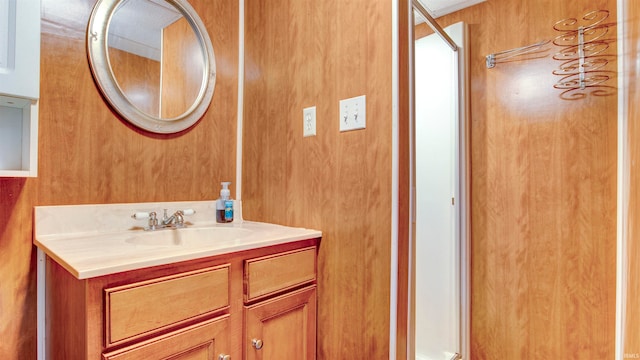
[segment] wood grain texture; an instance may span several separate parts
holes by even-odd
[[[175,135],[155,135],[142,132],[117,117],[102,99],[87,69],[84,40],[65,37],[58,33],[44,33],[42,46],[43,62],[40,113],[40,156],[39,199],[41,204],[133,202],[163,200],[213,199],[217,197],[217,182],[234,177],[235,171],[235,119],[229,114],[235,114],[237,101],[237,69],[222,68],[218,73],[216,90],[209,110],[194,128]],[[225,2],[198,1],[191,4],[200,12],[210,34],[219,34],[211,39],[218,56],[231,59],[237,64],[237,40],[230,38],[229,31],[237,35],[237,7]]]
[[[409,278],[412,277],[409,258],[410,238],[413,227],[410,219],[411,173],[410,164],[412,157],[408,141],[413,131],[410,119],[414,111],[411,95],[413,91],[411,87],[411,61],[409,24],[413,15],[412,5],[410,0],[399,1],[398,21],[399,25],[398,41],[399,47],[398,62],[399,90],[398,98],[399,103],[398,112],[399,119],[398,130],[400,142],[398,158],[399,164],[405,164],[399,167],[398,182],[398,271],[397,312],[396,359],[411,359],[412,353],[407,349],[412,349],[411,343],[413,339],[409,336],[409,327],[413,325],[413,320],[406,315],[410,313],[409,300],[411,295],[409,291]]]
[[[161,97],[161,113],[163,118],[174,118],[183,115],[195,102],[199,94],[203,80],[204,66],[202,50],[193,30],[184,17],[163,29],[163,51]]]
[[[551,73],[560,64],[549,56],[559,50],[554,47],[547,48],[548,56],[540,59],[500,64],[490,70],[485,67],[484,55],[529,44],[558,35],[552,27],[557,20],[580,16],[593,9],[608,9],[611,13],[610,22],[616,22],[616,2],[607,0],[561,1],[537,0],[531,1],[493,0],[438,19],[442,27],[463,20],[470,24],[471,94],[471,218],[472,227],[471,310],[471,359],[606,359],[614,357],[615,315],[616,196],[616,95],[602,97],[590,96],[578,101],[563,101],[552,85],[560,79]],[[608,52],[615,55],[615,45]]]
[[[128,284],[121,287],[105,289],[105,332],[107,346],[147,333],[154,332],[166,327],[204,315],[215,312],[229,306],[229,266],[216,269],[208,269],[189,274],[181,274],[153,280],[148,282]]]
[[[391,99],[391,1],[373,1],[247,0],[246,5],[246,44],[243,158],[243,194],[244,214],[247,219],[320,229],[323,233],[318,262],[318,359],[380,359],[389,357],[389,306],[391,215]],[[338,100],[366,94],[367,106],[367,129],[344,133],[339,132]],[[315,105],[317,113],[317,137],[302,138],[302,108]]]
[[[638,61],[640,32],[640,4],[636,1],[626,0],[626,18],[620,20],[625,22],[625,26],[628,33],[626,37],[625,68],[629,78],[628,121],[628,143],[629,189],[627,227],[627,246],[626,253],[627,270],[626,321],[624,325],[624,344],[623,353],[636,357],[640,356],[640,308],[637,303],[640,298],[640,151],[640,83],[638,79],[639,73],[636,65]]]
[[[50,314],[48,325],[51,342],[48,351],[48,359],[78,360],[83,359],[99,359],[102,353],[108,353],[115,356],[123,351],[144,348],[133,352],[142,356],[147,353],[146,346],[189,326],[229,315],[229,320],[225,328],[225,347],[217,350],[231,355],[233,359],[242,358],[244,309],[243,296],[243,265],[245,260],[288,252],[311,247],[317,247],[319,239],[311,239],[165,265],[151,267],[81,280],[77,279],[53,260],[47,260],[48,283],[47,306],[56,313]],[[147,307],[156,308],[161,305],[169,307],[181,307],[173,311],[183,314],[171,324],[158,324],[162,319],[144,319],[141,313],[148,313],[150,309],[139,310],[137,315],[135,310],[126,309],[119,314],[126,317],[137,316],[140,323],[133,326],[139,330],[147,322],[146,329],[156,328],[139,336],[131,337],[120,342],[109,344],[109,339],[105,332],[110,330],[107,323],[109,321],[108,310],[110,303],[105,297],[105,289],[121,288],[133,284],[157,285],[169,276],[173,279],[161,284],[167,290],[164,296],[154,296],[147,294],[158,303]],[[189,291],[193,294],[201,294],[201,288],[207,286],[205,279],[194,285],[192,277],[187,280],[190,284],[167,289],[166,285],[174,285],[185,277],[175,277],[176,274],[193,274],[197,277],[202,274],[221,275],[201,270],[217,267],[217,271],[229,269],[228,294],[229,306],[220,307],[222,302],[212,310],[211,300],[200,309],[188,310],[182,307],[191,307],[195,300],[181,298],[177,293]],[[166,343],[179,346],[183,342],[171,340]],[[135,309],[138,303],[133,299],[131,307]],[[221,291],[215,290],[214,298]],[[200,298],[211,298],[212,294]],[[214,284],[220,281],[213,279]]]
[[[91,76],[86,56],[84,35],[94,0],[42,0],[41,71],[39,133],[39,175],[33,179],[3,178],[0,182],[0,275],[3,280],[0,292],[0,359],[36,359],[36,271],[35,252],[32,242],[32,206],[42,205],[133,202],[216,199],[219,181],[235,178],[235,141],[237,98],[238,6],[236,2],[194,0],[189,3],[197,9],[211,36],[218,61],[216,90],[209,110],[195,127],[178,135],[161,136],[146,134],[132,127],[118,117],[101,97]]]
[[[109,48],[109,59],[112,71],[119,87],[132,104],[142,111],[152,116],[159,117],[160,113],[160,89],[161,69],[160,62],[117,49],[113,48]]]
[[[184,360],[217,360],[219,354],[224,354],[229,349],[229,336],[228,332],[230,320],[228,314],[222,317],[206,321],[200,324],[194,325],[166,335],[158,339],[156,339],[114,352],[103,355],[102,359],[107,360],[141,360],[163,358],[161,359]]]
[[[272,299],[266,300],[245,308],[245,329],[244,340],[245,354],[244,359],[249,360],[316,360],[316,319],[317,309],[316,286],[314,285]],[[264,346],[260,349],[255,349],[253,345],[253,339],[262,340]]]
[[[245,297],[245,302],[255,301],[256,299],[274,294],[309,283],[315,282],[317,273],[316,259],[317,247],[294,251],[294,252],[261,258],[247,260],[244,267]]]
[[[90,315],[87,311],[87,288],[85,283],[77,281],[72,275],[52,260],[47,258],[46,270],[49,281],[46,290],[46,307],[49,312],[46,330],[49,335],[48,340],[50,344],[54,344],[47,356],[52,359],[59,359],[78,360],[99,357],[99,353],[91,353],[86,350],[89,349],[86,326],[91,320]],[[73,324],[65,327],[71,331],[62,331],[55,326],[62,323]]]

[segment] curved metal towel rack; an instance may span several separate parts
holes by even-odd
[[[561,98],[568,100],[575,100],[583,98],[590,94],[597,96],[607,96],[615,93],[616,87],[606,84],[607,81],[615,76],[615,71],[610,70],[606,67],[611,61],[615,60],[615,56],[606,52],[617,39],[609,37],[609,28],[616,25],[613,23],[603,23],[609,16],[609,10],[598,10],[586,13],[581,19],[571,18],[558,21],[553,28],[562,33],[553,40],[553,44],[561,49],[552,59],[562,62],[557,70],[552,71],[554,75],[563,76],[553,87],[562,91]],[[585,91],[589,88],[589,92]]]
[[[615,77],[615,71],[609,69],[608,64],[615,60],[615,55],[607,51],[616,40],[615,35],[610,37],[609,28],[615,26],[617,23],[604,23],[609,16],[609,10],[596,10],[587,13],[580,18],[569,18],[558,21],[553,26],[554,30],[560,32],[552,41],[552,45],[560,49],[553,55],[553,59],[562,62],[551,74],[563,77],[553,87],[562,91],[560,97],[565,100],[575,100],[584,98],[588,95],[601,96],[613,95],[616,91],[616,87],[605,83]],[[497,63],[533,59],[546,57],[549,49],[544,47],[552,40],[545,40],[534,44],[486,55],[486,68],[494,68]]]

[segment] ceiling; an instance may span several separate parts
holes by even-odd
[[[182,16],[178,10],[163,0],[124,0],[117,10],[117,15],[112,18],[109,28],[109,46],[159,61],[161,52],[161,34],[164,27],[172,23]],[[419,0],[428,11],[432,17],[436,18],[485,1],[486,0]],[[417,18],[415,22],[420,23],[422,19]]]
[[[432,17],[436,18],[462,9],[485,1],[486,0],[419,0],[423,5],[429,12]]]
[[[109,24],[109,37],[108,42],[109,46],[155,60],[160,61],[161,54],[162,30],[167,26],[178,20],[182,15],[179,11],[170,4],[162,0],[125,0],[118,7]]]

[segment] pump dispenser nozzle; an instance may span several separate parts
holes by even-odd
[[[232,182],[221,182],[222,187],[220,191],[220,197],[217,202],[216,209],[216,218],[217,222],[222,223],[232,222],[234,214],[233,213],[233,202],[230,197],[230,193],[229,186]]]
[[[232,183],[230,182],[221,182],[222,188],[220,192],[220,195],[223,200],[231,199],[230,198],[230,194],[229,185]]]

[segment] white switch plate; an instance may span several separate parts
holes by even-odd
[[[340,132],[367,128],[366,127],[366,99],[365,95],[342,100],[340,100]]]
[[[316,108],[314,105],[313,107],[303,108],[303,137],[316,136]]]

